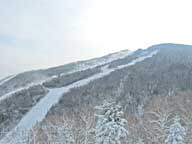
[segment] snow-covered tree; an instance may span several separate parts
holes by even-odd
[[[25,129],[17,128],[13,130],[11,134],[10,132],[10,135],[5,136],[5,141],[1,143],[8,143],[13,144],[11,143],[18,144],[33,144],[34,142],[34,138],[32,134],[32,131],[27,129]]]
[[[186,134],[185,129],[181,124],[180,121],[180,117],[178,116],[177,115],[174,119],[174,123],[172,124],[168,130],[168,136],[166,140],[165,141],[166,144],[184,144],[184,138]]]
[[[74,144],[74,142],[71,130],[66,127],[62,126],[49,124],[45,130],[46,131],[47,129],[47,133],[49,140],[50,143],[67,144]]]
[[[127,137],[128,133],[127,129],[126,128],[127,123],[126,119],[123,118],[123,112],[121,106],[114,103],[110,103],[104,102],[104,104],[102,106],[96,107],[96,110],[98,110],[98,114],[96,115],[97,119],[96,127],[95,131],[96,135],[96,144],[121,144],[121,138],[123,138]]]
[[[35,135],[33,139],[33,143],[46,143],[63,144],[74,144],[74,138],[72,132],[72,130],[64,124],[60,125],[61,124],[54,124],[50,122],[44,122],[46,123],[41,123],[37,125],[33,129],[33,135]]]
[[[139,138],[137,143],[135,144],[144,144],[143,139]]]
[[[94,141],[92,140],[94,136],[93,135],[93,130],[94,124],[95,124],[93,111],[89,108],[87,106],[86,110],[84,109],[85,110],[81,110],[79,117],[80,122],[81,120],[81,125],[80,132],[81,134],[79,138],[80,138],[80,142],[78,143],[85,144],[90,144],[91,141]]]
[[[143,117],[144,113],[144,105],[142,103],[140,106],[139,104],[137,108],[138,110],[138,115],[139,117]]]

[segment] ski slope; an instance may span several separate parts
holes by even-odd
[[[10,97],[16,93],[21,91],[26,90],[34,86],[42,85],[43,83],[52,79],[56,77],[54,76],[51,77],[51,78],[44,80],[34,83],[31,83],[26,86],[19,88],[15,89],[15,90],[5,94],[5,95],[0,96],[0,102]]]
[[[157,54],[158,52],[159,51],[154,51],[150,53],[149,53],[146,55],[138,58],[127,64],[118,66],[119,67],[113,68],[108,68],[108,66],[105,66],[101,68],[102,72],[94,75],[85,79],[78,81],[68,86],[60,88],[50,89],[49,93],[36,104],[21,120],[18,125],[3,138],[0,142],[0,144],[14,144],[16,140],[21,139],[23,139],[22,135],[19,133],[23,132],[19,130],[29,130],[38,122],[42,121],[46,116],[49,111],[53,106],[57,104],[64,94],[68,92],[73,88],[75,88],[83,86],[88,84],[92,81],[99,79],[108,75],[112,72],[118,70],[118,69],[122,69],[136,64],[136,63],[140,62]]]
[[[74,70],[71,71],[67,73],[61,73],[60,76],[68,75],[73,73],[90,69],[103,65],[107,64],[118,59],[122,59],[132,54],[134,52],[130,51],[126,50],[127,51],[122,51],[117,53],[111,54],[111,55],[107,57],[97,58],[84,63],[85,64],[80,65]],[[20,92],[20,91],[28,89],[31,87],[39,85],[42,85],[43,83],[51,80],[58,77],[58,76],[55,75],[50,78],[45,79],[38,82],[33,83],[29,83],[27,86],[18,88],[5,94],[1,96],[0,97],[0,102],[14,95],[14,93]],[[10,80],[17,76],[15,75],[16,76],[12,76],[4,80],[0,81],[0,86]]]
[[[83,71],[90,69],[95,68],[99,66],[105,65],[112,62],[113,61],[117,60],[122,59],[134,53],[131,51],[125,50],[127,51],[123,51],[116,53],[112,54],[108,56],[100,58],[96,58],[83,63],[84,64],[81,64],[74,70],[67,73],[60,74],[62,75],[60,76],[71,74],[76,72]]]
[[[16,77],[16,75],[11,75],[13,76],[10,76],[6,78],[1,81],[0,82],[0,86],[7,82]]]

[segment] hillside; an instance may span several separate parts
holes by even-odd
[[[10,143],[14,143],[18,140],[24,139],[27,136],[18,132],[22,129],[35,131],[35,139],[40,143],[51,143],[47,136],[47,131],[52,131],[56,127],[64,126],[63,131],[68,130],[73,139],[73,143],[78,144],[95,144],[95,133],[93,130],[97,124],[95,116],[97,112],[95,108],[105,102],[112,102],[122,106],[123,115],[127,122],[126,128],[128,132],[127,138],[120,141],[124,144],[137,144],[142,142],[145,144],[165,144],[169,139],[169,130],[176,120],[185,131],[182,136],[186,144],[192,144],[192,108],[191,104],[192,100],[192,46],[173,44],[160,44],[152,46],[145,50],[138,50],[134,52],[124,51],[99,58],[81,62],[74,63],[50,69],[27,72],[6,78],[0,81],[0,129],[2,133],[0,143],[5,144]],[[50,124],[55,126],[49,129],[43,126]],[[31,142],[34,142],[33,137]],[[65,137],[67,134],[63,134]]]

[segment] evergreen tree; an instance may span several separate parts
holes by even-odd
[[[144,144],[143,139],[139,138],[138,142],[136,143],[139,144]]]
[[[126,128],[127,122],[123,117],[123,112],[121,106],[114,103],[109,103],[105,102],[102,106],[96,107],[96,110],[98,110],[97,119],[96,130],[95,128],[96,136],[96,144],[121,144],[121,138],[125,138],[127,136],[128,132]]]
[[[184,144],[184,136],[186,135],[185,130],[184,126],[183,128],[182,125],[180,123],[180,117],[178,116],[176,116],[174,120],[174,122],[170,127],[168,131],[168,136],[166,140],[165,141],[166,144]]]

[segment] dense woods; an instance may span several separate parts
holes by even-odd
[[[122,69],[118,69],[112,72],[108,75],[90,82],[86,85],[79,87],[74,87],[69,91],[64,93],[58,104],[54,105],[48,113],[45,119],[34,126],[31,130],[25,131],[27,133],[23,143],[32,144],[36,143],[41,144],[53,143],[64,144],[192,144],[192,108],[191,104],[192,100],[192,49],[190,46],[178,45],[164,44],[153,46],[146,50],[138,50],[133,54],[124,58],[113,61],[93,68],[64,75],[60,73],[55,77],[43,83],[18,92],[4,101],[0,103],[0,126],[2,133],[4,128],[9,130],[14,127],[25,114],[48,93],[50,89],[63,87],[102,72],[102,67],[115,68],[120,65],[124,65],[154,50],[159,50],[156,55],[128,67]],[[57,67],[57,72],[60,70]]]

